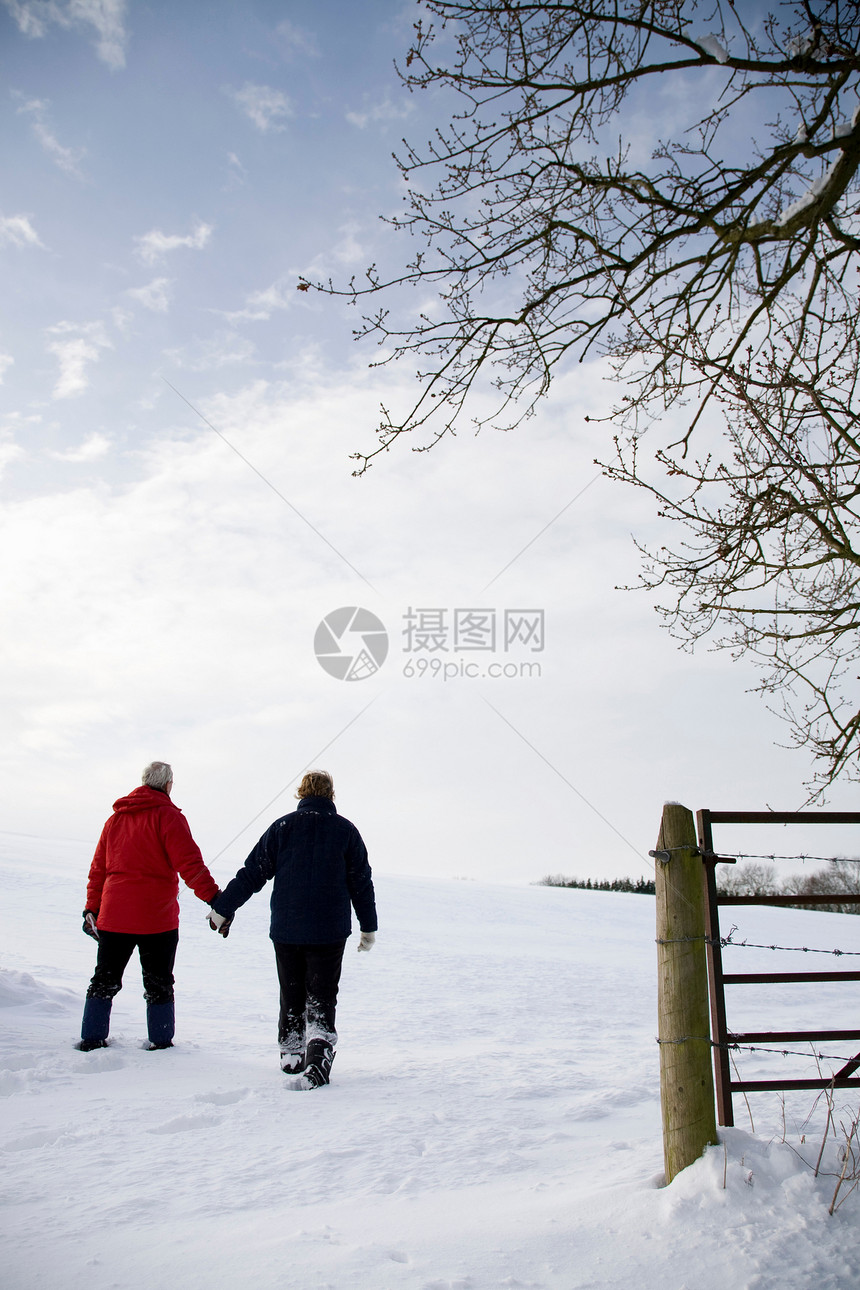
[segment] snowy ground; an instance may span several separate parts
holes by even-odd
[[[244,907],[227,942],[209,932],[194,897],[185,899],[177,973],[178,1046],[166,1052],[143,1051],[144,1009],[135,960],[115,1005],[111,1048],[86,1055],[72,1049],[94,949],[79,930],[88,847],[0,837],[3,884],[0,1031],[2,1254],[3,1289],[199,1290],[246,1284],[258,1290],[487,1290],[491,1287],[697,1289],[855,1290],[860,1280],[860,1193],[829,1218],[836,1150],[825,1154],[827,1175],[816,1180],[800,1158],[816,1159],[824,1116],[819,1108],[803,1131],[813,1094],[789,1104],[784,1129],[777,1095],[751,1097],[756,1135],[738,1098],[736,1127],[704,1159],[663,1188],[655,1018],[653,900],[641,896],[377,876],[381,930],[373,953],[359,956],[348,946],[339,1014],[340,1044],[330,1089],[288,1093],[275,1056],[276,991],[265,894]],[[860,918],[764,909],[744,914],[742,933],[752,940],[860,951]],[[796,987],[791,1009],[775,993],[730,1015],[739,1024],[848,1025],[856,1018],[857,986]],[[776,969],[769,951],[738,950]]]

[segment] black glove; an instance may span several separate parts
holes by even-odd
[[[97,941],[99,940],[99,935],[97,927],[97,914],[91,910],[85,909],[82,914],[83,920],[82,928],[83,932]]]

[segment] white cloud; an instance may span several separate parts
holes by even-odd
[[[135,316],[133,311],[122,307],[121,305],[114,305],[110,311],[111,321],[116,330],[123,334],[127,333],[129,327]]]
[[[46,8],[46,4],[31,0],[2,0],[18,24],[20,30],[26,35],[32,37],[41,37],[45,35],[46,25],[44,17],[40,16]]]
[[[13,462],[23,457],[24,453],[22,448],[17,444],[13,442],[4,442],[0,444],[0,478],[5,472],[7,467]]]
[[[333,251],[334,257],[340,264],[349,265],[365,261],[367,254],[355,236],[357,231],[357,225],[343,225],[339,231],[341,235]]]
[[[247,296],[245,309],[229,312],[225,315],[229,320],[267,321],[275,311],[289,308],[295,299],[297,277],[295,276],[289,282],[280,279],[268,287],[254,292]]]
[[[288,284],[279,281],[267,288],[253,293],[248,298],[248,306],[253,309],[260,309],[264,311],[262,316],[269,317],[275,310],[288,308],[295,297],[296,284],[294,280]]]
[[[80,162],[86,154],[86,150],[82,148],[70,148],[61,144],[47,123],[46,118],[50,104],[48,100],[33,99],[25,102],[17,109],[17,113],[29,115],[33,118],[32,127],[34,134],[45,151],[58,167],[71,176],[81,178]]]
[[[188,345],[171,349],[165,351],[165,356],[178,367],[192,371],[202,371],[213,370],[233,364],[249,364],[254,361],[255,347],[251,342],[231,331],[217,334],[204,340],[196,339]]]
[[[66,4],[58,0],[2,0],[23,34],[32,38],[40,38],[45,36],[49,26],[56,24],[65,29],[87,25],[95,29],[97,55],[114,70],[125,66],[125,52],[128,38],[125,26],[126,0],[66,0]]]
[[[226,180],[221,191],[230,192],[245,185],[248,177],[247,170],[236,153],[231,152],[227,154]]]
[[[0,214],[0,248],[6,245],[12,245],[18,247],[31,246],[44,247],[31,223],[29,216],[21,214],[7,217]]]
[[[164,276],[153,279],[149,284],[142,287],[128,290],[126,294],[137,301],[144,307],[154,312],[167,313],[170,301],[169,290],[172,280]]]
[[[110,449],[111,445],[110,439],[104,435],[94,431],[76,448],[61,452],[54,452],[50,454],[55,459],[77,464],[93,462],[104,457]]]
[[[62,322],[48,329],[49,333],[59,338],[49,343],[47,349],[58,359],[59,373],[53,393],[55,399],[74,397],[84,392],[89,384],[88,367],[98,360],[102,349],[112,347],[101,323],[81,324]]]
[[[10,355],[4,353],[0,353],[0,383],[1,385],[6,371],[14,362],[14,358]]]
[[[174,235],[166,234],[160,230],[152,230],[146,234],[136,238],[138,257],[146,263],[154,263],[170,252],[181,248],[202,249],[208,244],[214,227],[199,220],[194,231],[187,235]]]
[[[408,102],[397,106],[387,96],[385,99],[361,112],[346,112],[346,119],[352,124],[362,129],[371,123],[406,119],[413,110],[413,105]]]
[[[290,102],[283,93],[268,86],[246,83],[241,90],[232,92],[232,96],[245,113],[259,130],[264,133],[270,130],[280,131],[285,128],[280,120],[294,115]]]
[[[333,272],[332,265],[333,260],[340,268],[355,266],[365,267],[371,256],[358,239],[359,225],[352,223],[341,225],[337,230],[337,241],[322,253],[314,257],[304,270],[303,276],[313,278],[326,278]],[[436,299],[432,296],[430,301],[426,304],[422,302],[422,309],[426,310]]]
[[[99,348],[82,336],[52,343],[47,347],[58,359],[60,371],[54,390],[54,397],[58,399],[76,396],[84,391],[89,383],[86,370],[88,364],[99,358]]]
[[[277,36],[280,38],[288,53],[298,53],[304,56],[316,58],[320,57],[321,52],[316,39],[313,33],[297,26],[288,19],[284,19],[278,25],[276,29]]]

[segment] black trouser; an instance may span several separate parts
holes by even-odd
[[[173,970],[179,935],[178,928],[170,931],[153,934],[133,934],[105,931],[99,931],[97,966],[87,992],[87,997],[106,1000],[112,999],[122,988],[123,973],[136,946],[139,951],[145,998],[148,1004],[162,1004],[172,1002],[174,997],[174,981]]]
[[[321,1038],[334,1045],[337,1039],[335,1024],[336,1005],[345,941],[332,944],[302,945],[274,943],[280,989],[279,1044],[282,1051],[296,1054],[304,1052],[308,1039]]]

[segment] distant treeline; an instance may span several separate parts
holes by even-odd
[[[542,885],[590,890],[631,892],[641,894],[655,895],[655,884],[653,879],[640,878],[633,880],[628,878],[608,880],[581,880],[558,875],[546,875],[537,885]]]
[[[812,909],[822,912],[839,912],[860,914],[860,905],[839,902],[839,895],[860,894],[860,860],[830,860],[824,868],[807,875],[789,875],[779,880],[774,863],[752,862],[735,866],[721,865],[717,867],[717,887],[722,894],[743,896],[788,895],[797,897],[790,907]],[[545,876],[537,885],[604,891],[616,891],[655,895],[654,879],[581,880],[556,874]],[[809,895],[833,895],[833,903],[821,904],[804,903],[803,897]]]
[[[749,862],[735,866],[717,865],[717,889],[724,894],[740,896],[783,895],[797,897],[790,907],[812,909],[822,912],[836,912],[860,914],[860,905],[839,903],[839,895],[860,894],[860,860],[828,860],[825,867],[806,875],[789,875],[782,879],[777,876],[776,865],[768,862]],[[821,904],[804,904],[804,895],[825,895],[834,897],[833,903]]]

